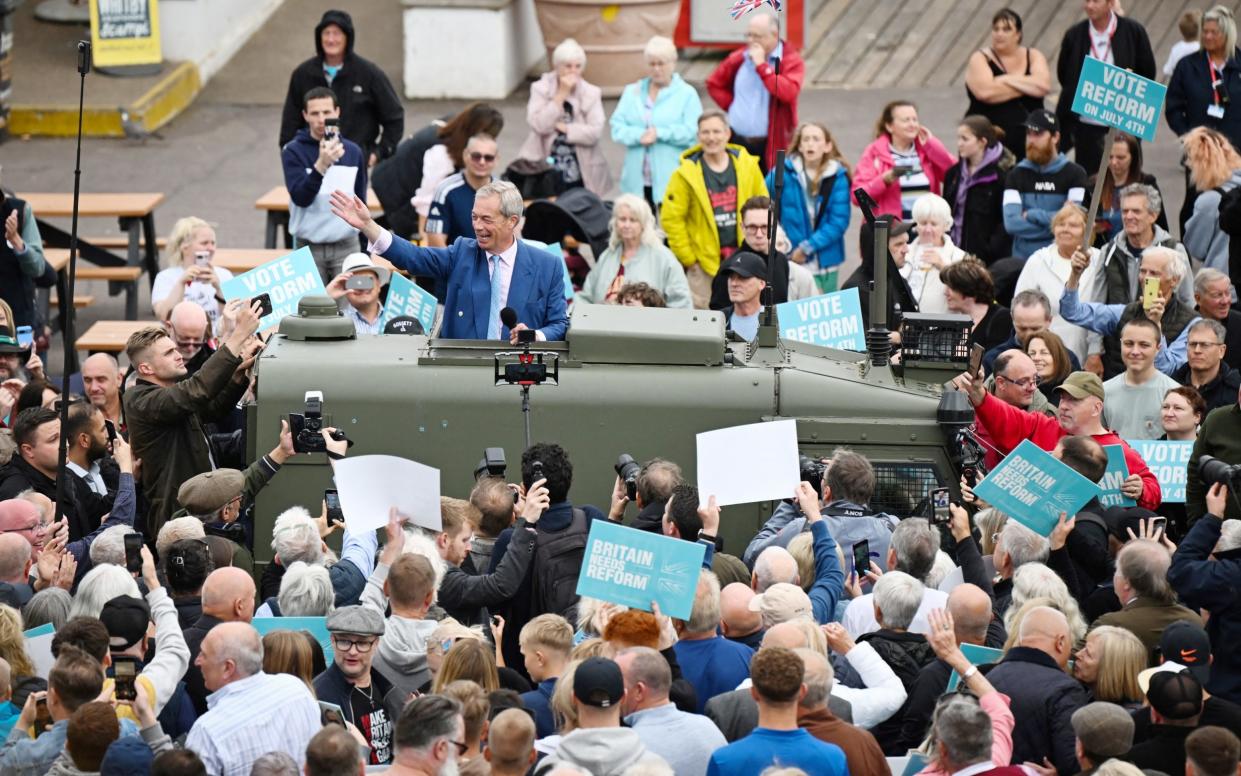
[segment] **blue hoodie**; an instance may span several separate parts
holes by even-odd
[[[1013,255],[1022,259],[1028,258],[1035,251],[1052,243],[1051,220],[1067,199],[1081,205],[1084,200],[1087,177],[1082,167],[1070,161],[1061,153],[1045,166],[1038,166],[1028,158],[1023,160],[1007,174],[1003,198],[1003,215],[1005,229],[1013,239]]]
[[[780,215],[780,222],[794,247],[801,248],[808,258],[817,258],[818,265],[825,269],[838,266],[845,260],[844,235],[848,228],[851,215],[849,174],[836,160],[819,185],[812,201],[808,201],[805,172],[798,158],[790,156],[785,158],[785,172]],[[775,169],[766,175],[767,190],[774,192]]]
[[[331,212],[330,197],[332,190],[351,187],[356,195],[365,201],[367,197],[367,167],[360,147],[347,139],[341,138],[346,151],[341,159],[330,167],[326,176],[320,174],[314,167],[319,155],[319,142],[311,137],[307,128],[303,127],[282,150],[282,162],[286,187],[290,194],[290,233],[296,236],[301,244],[324,244],[338,242],[356,234],[356,230]]]

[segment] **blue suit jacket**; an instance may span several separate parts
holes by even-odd
[[[456,339],[487,339],[490,305],[490,277],[486,252],[480,249],[475,239],[462,237],[446,248],[419,247],[394,234],[391,246],[382,255],[396,266],[415,275],[439,279],[447,284],[440,337]],[[516,310],[518,322],[542,332],[547,341],[564,340],[568,325],[561,259],[546,252],[535,249],[519,241],[506,305]],[[510,330],[501,324],[500,338],[507,342]]]

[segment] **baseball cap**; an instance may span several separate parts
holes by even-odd
[[[742,251],[733,255],[724,262],[719,271],[725,273],[731,272],[746,278],[756,277],[765,281],[768,280],[766,261],[751,251]]]
[[[1162,716],[1171,720],[1184,720],[1193,718],[1201,713],[1203,704],[1203,689],[1199,681],[1188,671],[1175,672],[1165,671],[1153,674],[1149,680],[1149,687],[1146,694],[1150,706]]]
[[[420,335],[425,333],[421,322],[417,319],[410,316],[396,316],[388,321],[383,330],[384,334]]]
[[[624,680],[619,666],[612,660],[600,657],[593,657],[582,662],[576,669],[574,674],[573,693],[579,702],[599,708],[608,708],[618,703],[624,694]]]
[[[1090,395],[1103,400],[1105,395],[1102,382],[1098,376],[1090,372],[1082,371],[1077,371],[1070,374],[1056,390],[1063,391],[1076,399],[1082,399]]]
[[[1056,115],[1052,112],[1045,109],[1039,109],[1030,113],[1027,117],[1025,123],[1025,128],[1038,132],[1045,131],[1055,133],[1060,131],[1060,126]]]
[[[348,255],[343,261],[341,269],[342,273],[346,273],[362,271],[369,271],[376,274],[380,285],[388,284],[391,273],[389,269],[378,266],[368,254],[359,252]]]
[[[777,583],[772,585],[764,592],[753,597],[748,604],[749,610],[762,613],[764,621],[773,623],[786,622],[801,616],[813,617],[812,604],[806,592],[796,585],[788,583]]]
[[[385,631],[385,625],[383,617],[378,613],[360,605],[353,605],[335,609],[327,618],[326,623],[327,630],[331,633],[345,633],[359,635],[367,635],[382,636]]]
[[[1132,748],[1135,726],[1133,719],[1125,709],[1113,703],[1101,702],[1092,702],[1074,712],[1071,717],[1072,727],[1084,750],[1092,754],[1108,757],[1120,756],[1125,754]]]
[[[185,481],[178,490],[177,499],[183,508],[192,515],[208,515],[221,508],[242,494],[244,486],[244,474],[238,470],[225,468],[201,473]]]
[[[150,610],[148,605],[143,599],[130,596],[118,596],[106,602],[101,611],[99,618],[109,634],[109,645],[111,650],[119,651],[129,648],[145,637],[150,619]]]
[[[1165,660],[1172,660],[1188,669],[1200,683],[1204,684],[1209,680],[1210,672],[1211,643],[1205,630],[1189,621],[1181,620],[1172,623],[1165,627],[1159,643],[1160,651]]]
[[[1139,673],[1137,678],[1140,690],[1145,694],[1147,693],[1150,685],[1151,677],[1158,673],[1178,673],[1187,670],[1185,666],[1179,663],[1171,661],[1167,661],[1157,666],[1145,669]]]

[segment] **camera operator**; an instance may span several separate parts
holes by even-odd
[[[1200,427],[1187,470],[1186,491],[1186,516],[1190,527],[1209,509],[1206,500],[1209,483],[1204,482],[1198,463],[1204,455],[1212,456],[1229,465],[1241,464],[1241,392],[1237,403],[1215,409],[1208,414]],[[1213,513],[1225,518],[1241,518],[1241,511],[1235,498],[1228,498],[1223,503],[1224,513]]]
[[[495,544],[501,532],[512,526],[521,512],[522,502],[519,493],[500,476],[491,475],[479,477],[469,496],[469,502],[481,514],[467,556],[461,564],[461,569],[469,574],[487,574]]]
[[[886,558],[892,532],[899,521],[897,517],[873,510],[868,504],[874,495],[876,476],[872,465],[863,455],[846,449],[837,449],[830,458],[819,463],[826,468],[821,474],[822,515],[835,542],[846,549],[861,541],[868,541],[871,558]],[[747,547],[742,560],[752,569],[760,553],[769,546],[788,547],[796,536],[809,528],[805,517],[794,503],[784,502],[779,505],[771,517]],[[809,472],[803,471],[802,479],[810,481]]]
[[[153,538],[175,508],[176,491],[183,482],[196,474],[216,468],[203,424],[229,415],[247,388],[249,371],[263,344],[253,337],[259,326],[258,303],[239,309],[234,329],[196,375],[184,379],[187,370],[174,342],[162,328],[151,327],[132,334],[125,349],[138,379],[124,395],[123,402],[134,455],[142,460],[142,485],[149,504],[145,534]]]
[[[1166,579],[1185,606],[1210,610],[1205,627],[1214,650],[1206,690],[1233,702],[1241,702],[1241,651],[1234,647],[1241,638],[1241,600],[1236,593],[1241,581],[1241,558],[1236,550],[1215,553],[1225,518],[1225,510],[1235,509],[1236,492],[1229,494],[1228,486],[1215,482],[1205,493],[1206,512],[1191,528],[1173,555]],[[1237,407],[1216,410],[1212,415],[1237,412]],[[1190,473],[1197,473],[1198,466],[1190,463]]]
[[[625,509],[630,501],[627,478],[633,477],[634,485],[634,502],[640,511],[630,525],[634,528],[654,533],[662,533],[665,507],[675,487],[683,482],[682,471],[676,463],[659,458],[651,459],[641,466],[635,475],[631,467],[638,467],[626,454],[627,464],[617,461],[618,474],[612,495],[608,519],[614,522],[623,523]]]

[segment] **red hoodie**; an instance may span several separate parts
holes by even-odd
[[[1041,413],[1027,412],[1008,404],[987,393],[982,404],[976,407],[976,416],[979,424],[987,433],[1000,451],[1005,455],[1027,438],[1043,450],[1052,451],[1062,438],[1070,435],[1062,428],[1057,420]],[[1140,475],[1143,483],[1142,495],[1137,499],[1138,506],[1157,511],[1161,503],[1161,492],[1159,483],[1142,458],[1126,442],[1113,432],[1091,435],[1101,445],[1122,445],[1129,473]]]

